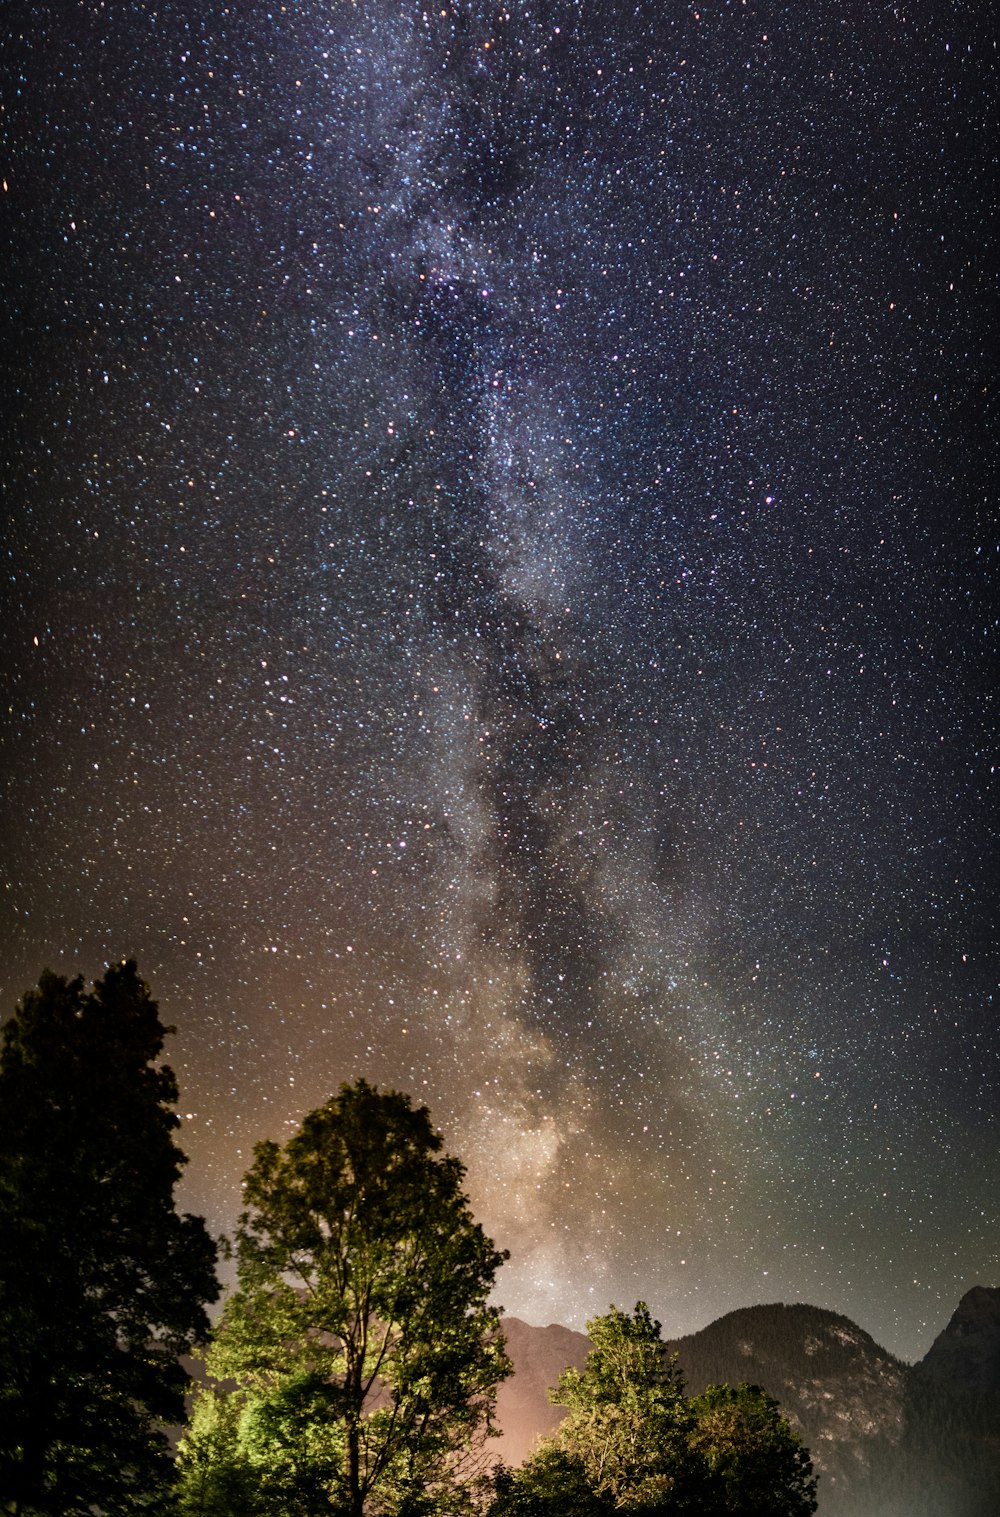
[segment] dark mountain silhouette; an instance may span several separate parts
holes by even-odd
[[[911,1367],[879,1346],[871,1336],[844,1316],[806,1305],[766,1305],[733,1311],[695,1334],[668,1343],[668,1352],[676,1352],[690,1393],[700,1392],[708,1383],[761,1384],[801,1432],[820,1476],[819,1517],[1000,1517],[1000,1396],[995,1389],[1000,1370],[1000,1289],[977,1288],[969,1293],[922,1363]],[[515,1371],[498,1398],[498,1420],[505,1435],[497,1450],[508,1463],[521,1462],[537,1434],[550,1431],[558,1423],[560,1411],[548,1402],[546,1391],[568,1364],[581,1365],[590,1345],[584,1335],[558,1327],[537,1328],[510,1317],[503,1322]]]
[[[947,1390],[1000,1395],[1000,1290],[977,1286],[966,1293],[945,1329],[940,1333],[918,1367],[923,1377]]]

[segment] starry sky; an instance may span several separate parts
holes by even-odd
[[[356,1076],[412,1093],[465,1162],[474,1212],[510,1256],[497,1295],[512,1314],[569,1325],[642,1296],[674,1336],[750,1302],[805,1300],[847,1313],[897,1353],[919,1356],[972,1283],[1000,1283],[994,683],[996,538],[988,466],[995,253],[987,193],[997,149],[987,118],[996,57],[977,6],[962,0],[810,0],[808,5],[672,0],[434,0],[230,0],[11,5],[3,54],[4,393],[2,1014],[48,967],[89,977],[132,955],[159,998],[182,1091],[185,1205],[230,1229],[255,1140],[288,1137],[306,1112]]]

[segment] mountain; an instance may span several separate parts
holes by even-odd
[[[508,1464],[517,1465],[524,1460],[538,1436],[551,1432],[562,1418],[563,1411],[549,1402],[547,1392],[567,1366],[582,1369],[591,1345],[587,1336],[558,1325],[536,1328],[514,1317],[504,1317],[503,1322],[508,1354],[515,1368],[513,1375],[499,1387],[497,1399],[497,1422],[503,1437],[495,1446],[500,1457]]]
[[[945,1329],[937,1337],[918,1368],[923,1377],[943,1388],[955,1391],[1000,1395],[1000,1289],[977,1286],[966,1293]]]
[[[801,1432],[820,1477],[818,1517],[1000,1517],[1000,1396],[995,1389],[1000,1370],[1000,1289],[977,1288],[969,1293],[922,1363],[911,1367],[879,1346],[870,1335],[844,1316],[806,1305],[765,1305],[731,1312],[699,1332],[667,1343],[668,1352],[676,1353],[690,1394],[698,1394],[708,1383],[757,1383],[778,1400],[784,1413]],[[537,1435],[557,1425],[560,1411],[548,1402],[546,1392],[567,1365],[581,1366],[590,1345],[584,1335],[556,1326],[536,1328],[511,1317],[503,1321],[514,1372],[498,1397],[498,1421],[504,1435],[497,1452],[509,1463],[520,1463]]]
[[[780,1403],[782,1411],[802,1433],[820,1477],[821,1513],[854,1512],[851,1504],[863,1486],[879,1482],[880,1472],[902,1441],[905,1428],[908,1367],[881,1347],[851,1320],[813,1306],[781,1304],[746,1308],[729,1313],[700,1332],[668,1343],[668,1352],[676,1352],[690,1394],[698,1394],[709,1383],[759,1384]]]

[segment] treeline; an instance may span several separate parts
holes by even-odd
[[[173,1193],[186,1159],[176,1141],[177,1081],[159,1060],[168,1032],[132,961],[113,966],[91,989],[46,972],[4,1027],[0,1061],[0,1509],[14,1517],[120,1517],[144,1511],[203,1517],[413,1517],[468,1513],[491,1517],[573,1517],[624,1510],[650,1514],[808,1514],[816,1507],[810,1456],[771,1398],[754,1386],[710,1386],[691,1398],[647,1308],[611,1312],[587,1325],[594,1346],[583,1371],[566,1370],[550,1395],[567,1410],[563,1422],[518,1471],[489,1460],[497,1386],[510,1369],[492,1288],[504,1257],[470,1215],[461,1162],[446,1155],[426,1109],[358,1080],[308,1116],[288,1143],[256,1145],[236,1234],[237,1283],[212,1331],[205,1308],[217,1299],[216,1248],[200,1218],[178,1214]],[[192,1387],[178,1360],[194,1351],[204,1358],[204,1379]],[[175,1458],[164,1428],[185,1424]]]

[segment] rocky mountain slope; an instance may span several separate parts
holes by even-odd
[[[873,1480],[904,1437],[908,1367],[880,1347],[869,1335],[847,1318],[805,1304],[749,1307],[729,1314],[696,1334],[669,1343],[669,1351],[676,1352],[690,1393],[699,1393],[707,1384],[745,1381],[763,1386],[780,1404],[785,1415],[801,1430],[821,1479],[822,1511],[850,1510],[836,1498]]]
[[[1000,1290],[976,1286],[965,1295],[945,1329],[938,1335],[928,1353],[918,1367],[922,1377],[946,1389],[957,1391],[1000,1395]]]
[[[547,1396],[548,1387],[554,1386],[563,1370],[571,1366],[581,1370],[591,1344],[585,1335],[557,1325],[534,1327],[514,1317],[504,1317],[503,1322],[508,1354],[514,1366],[514,1373],[499,1389],[497,1400],[497,1422],[503,1434],[494,1447],[497,1453],[507,1464],[518,1465],[523,1461],[539,1436],[551,1432],[562,1418],[562,1409],[551,1404]]]
[[[821,1478],[819,1517],[1000,1517],[1000,1290],[978,1287],[967,1295],[921,1365],[909,1366],[888,1353],[851,1320],[808,1305],[771,1305],[741,1309],[668,1346],[678,1357],[690,1393],[698,1393],[706,1384],[747,1381],[765,1387],[803,1434]],[[515,1374],[500,1393],[497,1417],[504,1434],[497,1451],[509,1463],[521,1462],[537,1435],[557,1425],[560,1411],[548,1402],[546,1391],[568,1364],[581,1366],[589,1347],[585,1336],[560,1327],[536,1328],[512,1318],[504,1321]]]

